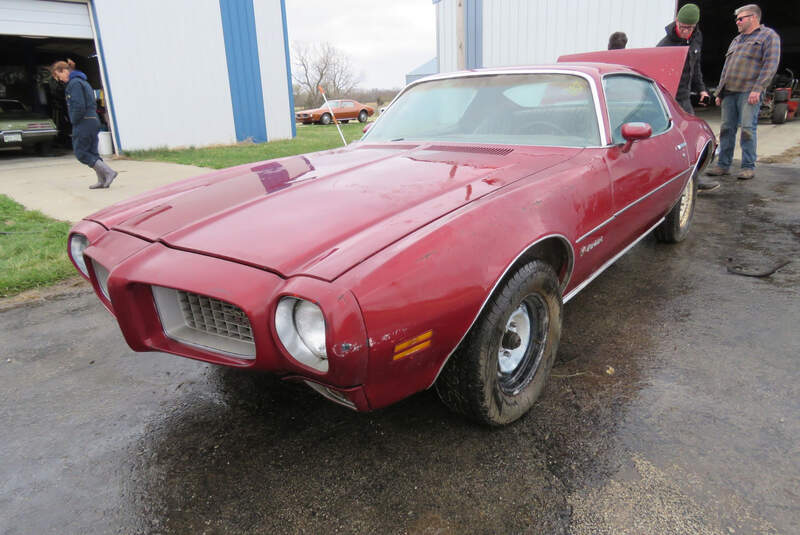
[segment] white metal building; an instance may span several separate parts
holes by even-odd
[[[664,26],[675,17],[677,0],[613,0],[603,1],[571,0],[433,0],[436,5],[437,27],[437,52],[440,73],[473,68],[554,63],[560,55],[607,49],[609,35],[621,30],[627,34],[629,48],[652,47],[664,36]]]
[[[100,73],[93,86],[101,85],[106,99],[110,130],[117,150],[224,144],[251,139],[256,142],[294,137],[295,131],[285,0],[69,0],[0,0],[0,38],[24,51],[29,64],[67,58],[77,50],[70,43],[83,43],[95,52],[81,59],[86,66]]]

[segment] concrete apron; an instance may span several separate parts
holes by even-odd
[[[0,155],[0,194],[4,194],[30,209],[38,210],[53,218],[74,222],[105,207],[169,183],[210,172],[207,168],[168,163],[135,161],[131,160],[107,160],[111,167],[120,173],[109,189],[88,190],[88,186],[97,180],[93,169],[79,163],[72,154],[47,158],[25,157],[3,151]],[[767,122],[761,122],[758,127],[758,158],[778,155],[795,146],[800,138],[800,118],[781,125],[773,125]],[[719,108],[704,109],[698,108],[696,114],[707,121],[718,138],[720,128]],[[741,150],[737,142],[734,158],[741,159]]]
[[[183,179],[211,172],[212,169],[169,163],[106,159],[107,163],[119,174],[109,189],[90,190],[89,186],[97,181],[94,170],[82,164],[71,154],[55,157],[26,157],[6,152],[0,155],[0,194],[4,194],[30,209],[38,210],[55,219],[75,222],[107,206],[135,196],[157,187]]]

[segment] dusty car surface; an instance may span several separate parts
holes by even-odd
[[[271,371],[289,380],[302,382],[334,401],[360,411],[379,409],[434,385],[448,407],[490,426],[510,423],[527,412],[538,397],[553,364],[561,333],[562,305],[652,230],[662,242],[679,242],[691,228],[698,172],[713,158],[715,139],[706,123],[683,112],[660,83],[626,66],[597,63],[571,63],[540,67],[472,71],[437,76],[410,84],[359,142],[344,148],[239,166],[170,185],[95,213],[71,229],[69,256],[116,319],[129,346],[136,351],[161,351],[222,365]]]
[[[11,148],[36,149],[43,153],[48,151],[58,132],[56,126],[49,117],[29,111],[21,102],[10,99],[0,99],[0,149]]]
[[[315,109],[303,110],[296,113],[296,121],[305,124],[309,124],[316,123],[326,125],[331,123],[334,119],[346,123],[350,120],[357,120],[362,123],[366,122],[370,116],[374,115],[374,108],[366,105],[354,100],[347,99],[329,100],[330,109],[327,104]]]

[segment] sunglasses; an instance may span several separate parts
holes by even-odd
[[[735,19],[737,21],[735,22],[740,22],[747,18],[754,16],[755,15],[749,14],[748,15],[740,16]]]

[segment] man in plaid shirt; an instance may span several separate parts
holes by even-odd
[[[763,92],[770,83],[778,67],[780,56],[780,38],[774,30],[760,24],[761,10],[756,4],[748,4],[735,10],[737,28],[739,33],[729,46],[717,91],[716,104],[722,107],[722,121],[720,135],[720,151],[717,165],[706,174],[712,176],[728,175],[733,155],[737,128],[741,126],[742,165],[737,178],[745,180],[755,177],[756,147],[756,129]]]

